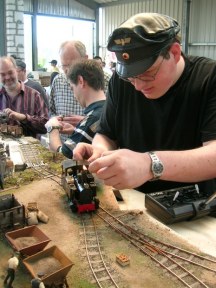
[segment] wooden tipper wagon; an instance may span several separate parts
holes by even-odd
[[[67,275],[73,265],[73,264],[69,258],[65,256],[63,252],[56,246],[51,247],[46,249],[33,255],[28,257],[23,260],[23,263],[31,274],[33,278],[37,277],[38,272],[43,276],[41,278],[46,287],[69,287],[66,278]]]
[[[21,253],[21,256],[24,257],[30,256],[34,254],[43,250],[51,240],[37,227],[37,226],[33,225],[32,226],[28,226],[11,232],[8,232],[5,234],[6,238],[10,244],[13,248],[15,250]]]
[[[25,227],[5,234],[7,240],[14,250],[20,252],[22,261],[24,265],[31,274],[34,279],[38,274],[43,275],[41,278],[46,288],[63,287],[69,287],[67,283],[66,277],[68,273],[73,265],[71,261],[57,246],[53,246],[45,249],[50,240],[37,226],[33,225],[31,226]]]

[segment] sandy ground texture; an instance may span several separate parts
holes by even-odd
[[[69,208],[66,196],[61,186],[49,179],[33,181],[30,185],[23,186],[15,190],[11,190],[7,194],[13,193],[20,202],[27,206],[29,202],[36,202],[39,209],[49,217],[48,223],[39,223],[37,227],[41,229],[51,240],[45,249],[56,245],[74,264],[67,276],[67,281],[70,288],[85,288],[98,287],[94,282],[88,266],[87,260],[83,249],[82,228],[79,215],[73,214]],[[120,288],[137,288],[146,287],[148,288],[159,287],[173,288],[184,287],[180,284],[172,280],[171,276],[162,271],[147,257],[142,254],[133,246],[124,240],[104,224],[99,221],[99,232],[105,258],[110,268],[115,275],[115,279]],[[193,249],[183,239],[179,237],[167,227],[152,218],[144,212],[135,211],[134,216],[129,224],[134,226],[143,227],[144,232],[154,237],[188,249]],[[6,271],[7,264],[12,248],[2,235],[0,243],[1,262],[0,269],[0,282],[3,282]],[[20,262],[13,287],[20,288],[26,288],[30,286],[31,275],[24,265]],[[111,190],[108,186],[99,196],[101,204],[108,209],[118,209],[118,204]],[[122,253],[126,255],[130,258],[130,265],[123,267],[116,263],[116,255]],[[214,275],[212,279],[208,279],[210,284],[209,287],[215,287],[216,284]],[[0,288],[4,285],[0,283]]]

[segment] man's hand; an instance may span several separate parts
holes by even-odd
[[[101,157],[97,159],[90,163],[89,167],[89,171],[96,174],[99,179],[103,180],[105,185],[111,186],[117,189],[135,188],[143,184],[152,178],[150,169],[151,161],[149,156],[145,153],[140,153],[125,149],[118,149],[120,150],[108,151],[102,153]]]
[[[21,113],[16,112],[10,109],[11,108],[7,108],[2,111],[4,112],[8,115],[9,119],[13,119],[19,121],[24,121],[26,119],[26,115]]]
[[[58,121],[61,121],[59,122],[64,121],[62,122],[67,123],[75,127],[76,127],[79,122],[84,119],[85,116],[79,115],[73,115],[69,116],[57,116]]]
[[[83,143],[78,143],[74,149],[73,152],[73,159],[78,161],[79,160],[86,160],[89,162],[93,161],[101,156],[104,151],[104,150],[97,148],[93,147],[91,144]]]
[[[47,121],[45,125],[46,129],[51,126],[57,126],[61,127],[62,126],[58,120],[57,117],[53,117],[51,118]]]
[[[64,121],[59,121],[60,125],[61,125],[61,129],[60,133],[62,134],[66,134],[71,135],[73,132],[75,128],[74,126]]]

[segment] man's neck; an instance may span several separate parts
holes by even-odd
[[[90,106],[89,105],[98,101],[105,100],[106,98],[106,97],[103,90],[99,90],[101,91],[93,91],[87,95],[89,96],[87,97],[86,98],[86,107]]]
[[[178,62],[176,77],[176,83],[177,81],[181,76],[184,70],[185,66],[185,61],[183,57],[181,56],[179,63]]]

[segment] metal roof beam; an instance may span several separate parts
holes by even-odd
[[[77,2],[85,6],[86,6],[91,9],[96,10],[98,8],[99,8],[100,5],[94,1],[92,0],[74,0]]]

